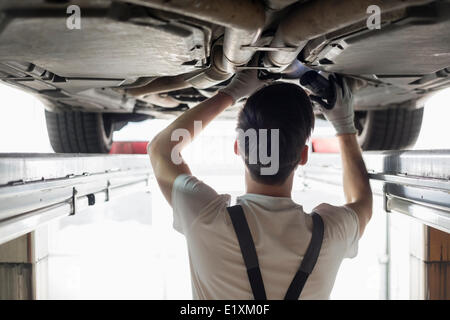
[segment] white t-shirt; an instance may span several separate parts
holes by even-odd
[[[182,174],[175,179],[172,194],[172,201],[174,216],[173,227],[186,236],[189,254],[193,299],[215,299],[252,300],[253,296],[238,241],[226,208],[230,205],[230,195],[226,194],[219,195],[210,187],[193,176]],[[268,299],[283,299],[290,284],[299,267],[312,235],[312,217],[304,212],[302,206],[293,202],[291,198],[276,197],[254,194],[246,194],[237,198],[237,203],[242,206],[254,240],[266,293]],[[328,299],[333,286],[338,269],[343,259],[355,257],[358,249],[359,231],[358,217],[352,209],[344,206],[338,207],[322,203],[313,210],[322,217],[324,224],[324,238],[318,260],[303,289],[300,299]]]

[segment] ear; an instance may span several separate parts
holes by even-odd
[[[305,145],[301,153],[301,158],[299,164],[299,165],[303,165],[302,166],[306,164],[308,160],[309,147],[306,145]]]
[[[234,153],[239,156],[239,154],[238,143],[237,138],[234,143]]]

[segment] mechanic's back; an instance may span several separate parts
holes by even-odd
[[[241,155],[246,165],[245,181],[247,194],[237,198],[237,204],[242,207],[255,247],[267,299],[283,299],[304,257],[312,238],[313,224],[312,215],[305,213],[301,206],[292,201],[291,194],[295,169],[307,163],[308,151],[306,144],[314,125],[314,116],[309,98],[300,87],[290,84],[275,84],[260,89],[248,99],[238,118],[238,128],[241,133],[252,129],[278,129],[278,167],[275,174],[261,174],[262,170],[270,165],[259,156],[256,162],[251,159],[251,150],[260,148],[260,141],[255,144],[241,135],[235,143],[235,153]],[[174,209],[174,228],[186,236],[188,246],[194,299],[253,299],[254,295],[244,263],[242,243],[237,239],[238,231],[227,208],[231,205],[229,195],[219,195],[210,187],[191,175],[189,168],[184,162],[177,164],[172,161],[174,147],[178,152],[189,142],[187,138],[177,145],[170,138],[174,129],[185,129],[194,135],[193,120],[202,121],[204,126],[227,107],[242,97],[251,94],[262,85],[256,78],[253,72],[244,72],[237,75],[230,85],[219,94],[185,113],[159,134],[148,147],[156,177],[163,193]],[[328,299],[339,267],[344,257],[354,257],[357,252],[358,241],[371,215],[372,198],[365,168],[356,140],[350,91],[345,81],[340,86],[335,82],[337,97],[333,110],[323,112],[336,128],[342,152],[344,179],[344,188],[347,204],[339,208],[324,203],[313,209],[323,223],[323,236],[317,261],[300,295],[304,299]],[[268,149],[272,151],[269,130],[267,144]]]

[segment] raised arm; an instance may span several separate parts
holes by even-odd
[[[193,108],[187,111],[180,116],[166,128],[159,133],[149,144],[147,148],[155,176],[161,190],[170,205],[172,205],[172,201],[171,197],[173,184],[177,176],[181,174],[191,174],[189,167],[182,159],[181,152],[212,120],[228,107],[232,105],[238,100],[251,94],[265,84],[258,79],[255,70],[248,70],[237,73],[229,86],[217,94]],[[199,122],[195,128],[195,121]]]
[[[321,109],[325,117],[329,120],[336,130],[339,142],[342,162],[344,195],[345,194],[347,206],[354,210],[358,217],[359,222],[360,236],[362,236],[364,230],[372,215],[372,193],[367,172],[362,156],[361,150],[357,142],[356,135],[356,130],[354,124],[354,115],[352,93],[346,80],[336,81],[333,77],[332,82],[334,83],[336,91],[336,99],[334,107],[332,110]]]
[[[360,148],[357,142],[355,134],[348,134],[344,135],[339,135],[338,138],[340,146],[342,163],[344,192],[348,207],[352,208],[357,214],[359,219],[360,235],[361,237],[364,231],[364,230],[372,215],[372,193],[365,165],[362,156]]]
[[[162,192],[169,204],[172,205],[171,196],[173,183],[178,175],[183,174],[191,174],[189,167],[183,160],[181,156],[181,151],[195,138],[196,134],[199,134],[199,130],[194,130],[194,121],[200,121],[202,129],[206,126],[219,114],[233,103],[233,98],[224,93],[220,93],[208,99],[184,113],[158,134],[154,138],[147,146],[147,150],[149,154],[155,177]]]

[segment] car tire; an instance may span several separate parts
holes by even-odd
[[[111,150],[114,128],[114,123],[103,114],[99,113],[77,112],[51,112],[46,110],[45,112],[48,134],[53,150],[58,153],[107,153]]]
[[[355,122],[358,132],[358,141],[363,150],[398,150],[412,147],[415,143],[420,132],[423,116],[423,107],[421,108],[408,109],[406,108],[393,108],[384,110],[370,111],[360,111],[355,113]]]

